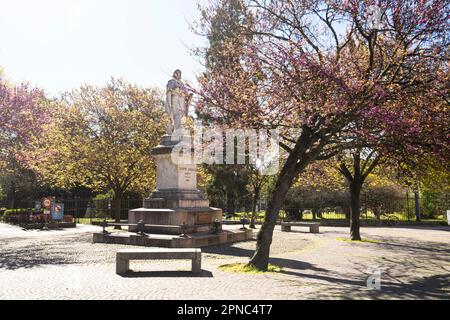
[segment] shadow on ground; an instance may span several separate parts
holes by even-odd
[[[250,258],[254,253],[255,249],[248,249],[235,246],[233,244],[229,245],[223,245],[207,247],[202,248],[202,253],[211,254],[230,256],[239,257],[246,257]]]
[[[212,272],[206,270],[202,270],[202,272],[198,274],[195,274],[189,271],[151,271],[137,272],[131,271],[125,274],[120,275],[121,277],[126,278],[152,278],[150,277],[157,278],[212,278],[213,276]]]
[[[24,268],[32,268],[44,265],[61,265],[73,263],[73,261],[66,251],[57,251],[49,252],[42,248],[38,248],[34,247],[16,248],[12,248],[2,249],[0,252],[0,269],[13,270]]]
[[[352,274],[338,273],[333,273],[330,277],[319,274],[297,274],[298,276],[326,281],[326,289],[317,293],[317,299],[337,298],[346,299],[450,299],[450,248],[447,243],[441,243],[429,241],[423,241],[403,238],[383,237],[383,242],[370,245],[370,249],[378,254],[378,259],[370,261],[355,263]],[[370,290],[367,286],[366,282],[369,275],[367,269],[374,267],[381,269],[381,290]]]

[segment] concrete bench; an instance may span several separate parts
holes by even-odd
[[[129,260],[192,260],[192,273],[201,273],[201,249],[172,249],[156,248],[154,249],[135,249],[119,250],[116,254],[116,274],[123,274],[129,272]]]
[[[282,222],[281,224],[281,228],[282,232],[291,232],[291,227],[294,226],[306,226],[310,228],[310,233],[319,233],[319,223],[315,223],[297,222]]]

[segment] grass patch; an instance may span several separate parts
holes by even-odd
[[[354,241],[348,238],[338,238],[335,240],[339,241],[353,243],[380,243],[380,241],[371,239],[363,239],[359,241]]]
[[[80,221],[77,223],[87,225],[91,225],[93,223],[97,223],[104,222],[104,219],[100,218],[76,218],[75,221]],[[107,222],[111,223],[116,221],[112,219],[107,219]]]
[[[263,274],[268,272],[271,273],[281,272],[282,268],[281,267],[269,264],[267,272],[262,271],[255,268],[254,266],[242,263],[237,263],[233,264],[228,264],[220,266],[219,267],[220,270],[228,272],[242,273],[257,274]]]

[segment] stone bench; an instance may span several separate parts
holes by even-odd
[[[201,249],[171,249],[157,248],[155,249],[135,249],[119,250],[116,254],[116,274],[126,274],[129,270],[129,264],[130,260],[192,260],[192,273],[201,273]]]
[[[291,227],[294,226],[306,226],[310,228],[310,233],[319,233],[319,223],[315,223],[299,222],[282,222],[281,224],[281,228],[282,232],[291,232]]]

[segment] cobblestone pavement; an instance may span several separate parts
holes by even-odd
[[[255,241],[205,248],[202,261],[203,273],[197,276],[190,274],[190,261],[161,261],[131,262],[132,273],[124,277],[115,274],[115,252],[124,246],[92,243],[92,232],[97,227],[85,226],[69,231],[27,232],[0,223],[0,299],[229,299],[373,299],[380,298],[403,299],[450,299],[450,228],[365,228],[361,231],[364,237],[378,241],[374,243],[350,243],[337,239],[348,236],[348,228],[321,227],[321,233],[316,235],[304,232],[302,228],[293,228],[293,233],[282,233],[277,227],[272,247],[272,263],[282,267],[282,272],[269,274],[243,274],[224,272],[217,269],[220,265],[237,262],[247,262],[255,247]],[[366,285],[368,268],[378,267],[381,272],[381,290],[369,290]]]

